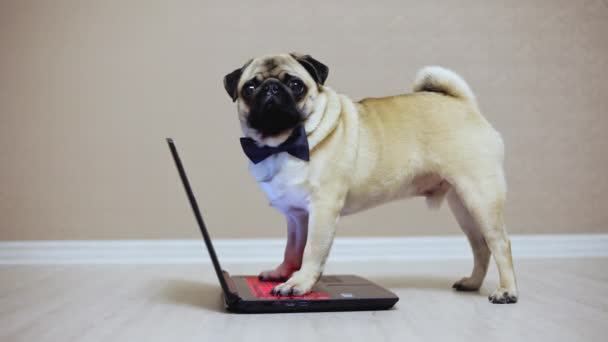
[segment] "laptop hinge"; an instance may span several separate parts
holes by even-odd
[[[240,298],[237,293],[236,288],[229,274],[229,273],[224,270],[222,270],[222,274],[225,281],[228,286],[229,291],[225,293],[226,301],[228,305],[234,304],[240,300]]]

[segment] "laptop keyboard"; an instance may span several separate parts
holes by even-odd
[[[251,290],[257,298],[268,299],[331,299],[327,294],[320,291],[313,291],[308,293],[303,296],[278,296],[270,294],[270,291],[277,285],[282,282],[266,281],[262,281],[254,276],[249,277],[245,277],[246,280]]]

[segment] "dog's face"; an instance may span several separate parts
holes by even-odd
[[[260,141],[288,135],[296,127],[300,124],[313,112],[317,98],[328,75],[328,69],[325,65],[309,56],[292,53],[260,57],[251,60],[242,67],[226,75],[224,79],[224,87],[233,100],[237,102],[239,118],[244,134]]]

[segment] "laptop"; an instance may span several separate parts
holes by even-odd
[[[256,276],[233,276],[221,268],[220,264],[214,249],[208,232],[175,145],[173,139],[167,137],[167,141],[188,198],[201,232],[221,288],[224,305],[228,311],[242,313],[275,313],[298,312],[343,311],[382,310],[390,309],[399,299],[394,293],[370,281],[356,275],[323,275],[310,292],[302,296],[278,296],[270,294],[271,289],[281,282],[262,281]]]

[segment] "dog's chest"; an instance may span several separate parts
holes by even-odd
[[[251,164],[250,171],[266,195],[271,204],[278,209],[284,212],[295,209],[306,209],[308,205],[309,192],[308,179],[309,167],[307,162],[298,159],[291,156],[286,153],[280,153],[272,156],[257,164]]]

